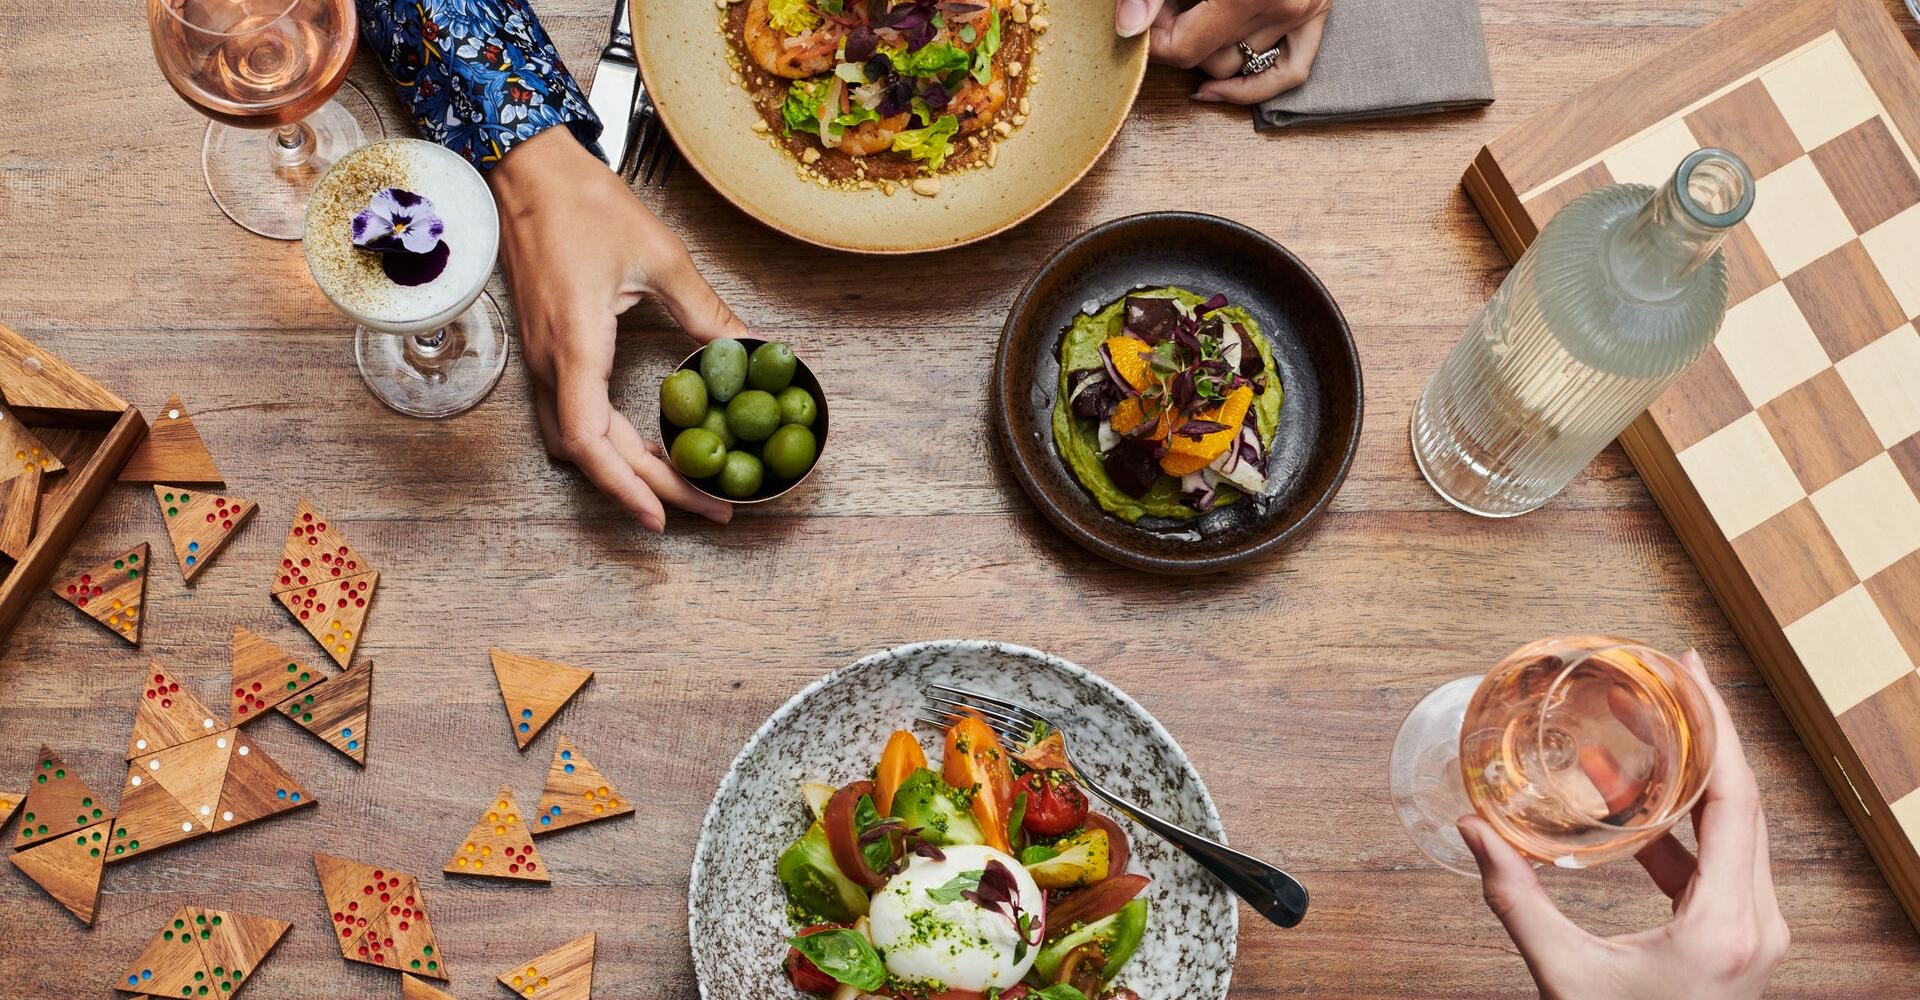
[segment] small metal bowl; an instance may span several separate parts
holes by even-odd
[[[817,451],[813,464],[797,479],[783,481],[768,471],[760,491],[750,497],[735,499],[710,489],[700,480],[691,479],[675,470],[689,484],[706,495],[730,504],[760,504],[780,498],[793,490],[813,475],[827,453],[829,422],[829,406],[827,397],[819,381],[807,363],[796,355],[796,369],[791,385],[800,387],[812,394],[816,402],[817,414],[811,429],[816,437]],[[658,418],[663,449],[669,452],[674,438],[681,429],[669,423],[662,412]],[[675,370],[698,370],[698,361],[706,348],[704,345],[685,358]],[[769,341],[741,337],[739,341],[749,354]]]

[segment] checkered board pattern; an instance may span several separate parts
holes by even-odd
[[[1647,79],[1647,100],[1677,96],[1655,122],[1510,196],[1535,233],[1559,208],[1591,189],[1621,182],[1661,185],[1685,155],[1702,146],[1721,146],[1741,154],[1758,180],[1753,212],[1722,246],[1729,273],[1728,313],[1714,346],[1623,440],[1817,755],[1832,754],[1836,790],[1860,824],[1907,908],[1920,915],[1920,641],[1920,160],[1913,149],[1912,107],[1894,116],[1840,32],[1829,29],[1691,95],[1672,95]],[[1906,72],[1920,81],[1920,64],[1905,47]],[[1475,169],[1484,172],[1494,157],[1484,152]]]

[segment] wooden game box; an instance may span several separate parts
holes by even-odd
[[[0,552],[0,646],[31,601],[45,590],[57,564],[137,446],[147,435],[147,424],[137,409],[16,332],[0,324],[0,439],[9,445],[0,449],[0,495],[5,495],[4,520],[11,522],[12,552]],[[43,471],[29,475],[24,466],[35,458],[30,441],[54,457],[43,460]],[[30,503],[17,492],[37,484],[38,496]]]
[[[1517,259],[1558,209],[1588,190],[1615,183],[1661,184],[1688,151],[1718,145],[1742,155],[1757,178],[1755,208],[1722,246],[1729,272],[1728,315],[1713,347],[1621,437],[1622,444],[1711,587],[1911,918],[1920,925],[1920,515],[1920,139],[1920,63],[1877,0],[1763,0],[1705,27],[1670,49],[1545,111],[1482,148],[1462,182],[1508,257]]]

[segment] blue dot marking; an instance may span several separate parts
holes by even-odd
[[[352,751],[359,749],[359,741],[355,740],[350,740],[347,745],[347,750]]]
[[[298,792],[294,792],[290,794],[290,802],[297,803],[301,800],[301,794]]]
[[[564,773],[571,775],[575,772],[575,768],[573,764],[570,763],[563,766]]]
[[[349,728],[342,728],[341,733],[343,738],[350,738],[352,735],[352,730]]]
[[[197,556],[193,555],[188,555],[185,559],[185,565],[192,566],[196,564],[197,560]]]
[[[554,817],[558,817],[562,811],[558,805],[550,807],[550,815]]]
[[[561,750],[560,756],[562,760],[571,760],[572,755],[570,750]]]
[[[551,817],[542,815],[539,819],[542,826],[550,825],[551,821]]]
[[[523,719],[530,719],[533,713],[530,708],[523,708],[521,715]]]
[[[196,541],[190,541],[188,547],[188,551],[197,553],[199,549],[199,543]]]
[[[530,725],[524,722],[519,724],[518,728],[519,732],[524,733],[528,732],[530,729]]]
[[[276,797],[283,800],[287,799],[289,794],[286,789],[283,788],[276,791]]]

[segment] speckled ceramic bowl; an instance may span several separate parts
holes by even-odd
[[[803,1000],[780,970],[791,929],[784,915],[784,894],[774,874],[777,856],[810,821],[799,787],[804,781],[848,782],[870,771],[891,730],[910,724],[927,684],[945,682],[1031,703],[1064,726],[1079,758],[1114,790],[1185,826],[1225,840],[1220,817],[1188,758],[1162,726],[1125,693],[1073,663],[1023,647],[988,642],[948,640],[911,644],[871,655],[814,683],[783,705],[746,744],[722,782],[704,821],[691,876],[689,929],[696,975],[705,1000]],[[1132,868],[1151,877],[1152,914],[1146,939],[1121,979],[1145,1000],[1219,1000],[1226,997],[1236,951],[1238,919],[1234,897],[1187,858],[1129,821],[1121,820],[1134,846]],[[933,731],[922,730],[922,745],[935,746]]]
[[[758,116],[748,92],[732,81],[717,6],[706,0],[632,4],[632,39],[648,92],[679,151],[715,190],[756,219],[793,237],[827,247],[865,253],[906,253],[942,249],[980,240],[1016,225],[1054,201],[1089,171],[1118,133],[1140,87],[1147,63],[1147,37],[1122,39],[1115,34],[1113,4],[1102,0],[1060,0],[1044,7],[1051,26],[1040,39],[1028,121],[1003,144],[995,167],[943,175],[938,197],[827,188],[798,176],[793,158],[751,130]]]

